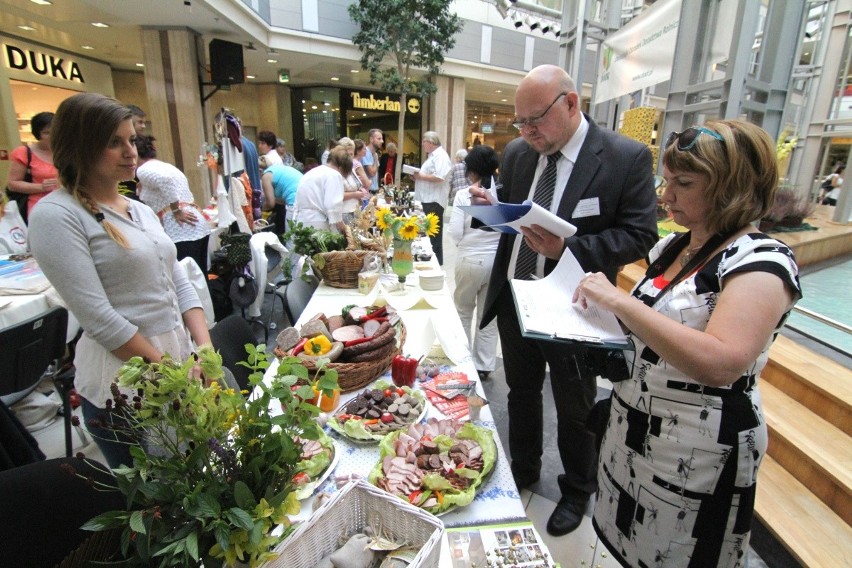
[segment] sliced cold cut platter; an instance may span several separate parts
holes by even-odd
[[[483,485],[495,466],[497,458],[497,448],[492,431],[469,422],[461,422],[450,419],[440,420],[432,418],[421,424],[414,424],[406,430],[389,433],[380,443],[381,457],[369,475],[369,482],[435,515],[440,515],[459,507],[469,505],[473,500],[479,487]]]
[[[320,429],[320,437],[316,440],[311,440],[299,438],[296,440],[301,443],[301,459],[296,468],[297,472],[293,480],[295,487],[296,498],[302,500],[310,497],[334,469],[339,459],[332,439],[324,430]]]
[[[422,391],[405,387],[399,387],[380,379],[365,389],[348,402],[341,406],[328,422],[330,428],[341,435],[353,441],[361,443],[378,443],[389,433],[404,429],[422,420],[427,412],[428,401]]]

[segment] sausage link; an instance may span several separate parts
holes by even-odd
[[[350,362],[363,362],[379,360],[386,356],[397,348],[395,341],[391,341],[385,345],[358,355],[353,356],[347,360]]]
[[[352,360],[353,357],[374,351],[388,344],[394,343],[397,331],[390,325],[387,330],[381,334],[376,335],[369,341],[345,348],[343,356],[344,360]]]

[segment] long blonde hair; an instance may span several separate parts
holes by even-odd
[[[64,100],[59,106],[52,122],[51,143],[54,164],[58,171],[61,183],[95,218],[103,227],[109,237],[125,249],[130,248],[129,243],[119,228],[106,219],[96,203],[87,192],[84,184],[87,177],[91,175],[104,150],[121,123],[132,118],[131,110],[112,98],[96,93],[79,93]]]

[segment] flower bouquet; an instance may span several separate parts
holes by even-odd
[[[255,388],[253,397],[219,385],[223,375],[220,356],[209,347],[183,363],[166,358],[160,363],[148,363],[135,356],[123,366],[112,389],[114,398],[108,408],[125,432],[139,442],[130,449],[134,465],[113,470],[117,487],[127,498],[128,510],[111,511],[93,518],[82,528],[93,531],[120,530],[122,566],[179,566],[208,568],[246,563],[253,567],[276,557],[271,549],[292,531],[288,516],[300,512],[297,496],[304,440],[319,440],[322,428],[314,421],[320,410],[308,402],[313,396],[312,385],[330,396],[337,386],[336,371],[326,370],[321,360],[312,382],[307,369],[294,357],[283,360],[270,387],[263,383],[263,371],[269,366],[264,346],[247,345],[247,366],[254,370],[249,380]],[[269,410],[273,398],[280,401],[283,412],[274,416]],[[129,388],[136,396],[121,393]]]
[[[439,227],[439,218],[433,212],[422,216],[408,216],[395,214],[390,208],[379,208],[376,213],[376,225],[384,237],[387,244],[392,239],[393,247],[392,271],[398,276],[401,283],[405,281],[406,276],[413,271],[413,257],[411,249],[412,241],[421,235],[432,237],[438,233]]]

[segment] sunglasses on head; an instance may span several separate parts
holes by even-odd
[[[701,134],[705,134],[714,138],[724,144],[724,138],[718,133],[703,127],[691,127],[681,132],[672,132],[667,139],[665,146],[667,148],[677,141],[677,149],[681,151],[687,151],[693,148]]]

